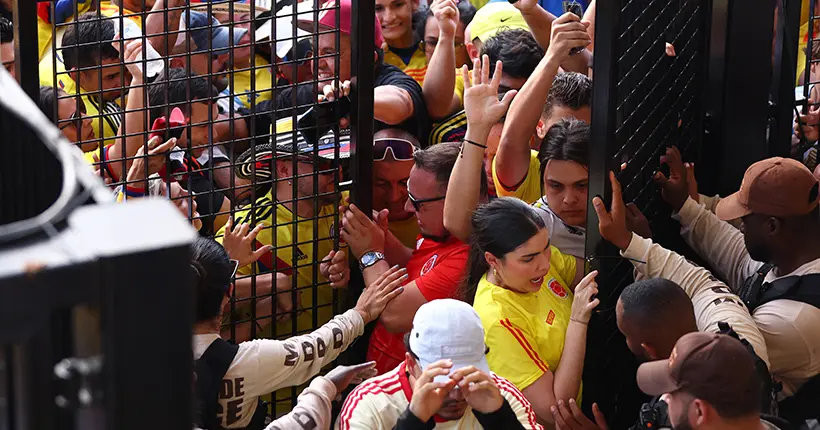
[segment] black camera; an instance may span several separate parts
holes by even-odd
[[[641,408],[638,422],[632,429],[636,430],[649,429],[653,430],[664,429],[672,429],[672,424],[668,414],[668,405],[662,400],[658,399],[649,403],[644,403]]]

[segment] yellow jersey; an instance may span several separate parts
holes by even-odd
[[[271,65],[265,58],[260,55],[256,55],[254,59],[253,64],[249,69],[233,73],[233,91],[227,90],[225,91],[233,95],[235,104],[250,109],[253,103],[258,103],[272,99],[272,80]],[[254,88],[251,88],[251,76],[252,72],[255,78]]]
[[[412,249],[416,248],[418,236],[419,236],[420,232],[416,216],[413,216],[408,219],[400,221],[390,221],[388,224],[388,228],[391,233],[405,246]]]
[[[461,103],[462,108],[464,104],[464,92],[465,92],[463,76],[460,69],[456,69],[454,93],[458,96]]]
[[[523,294],[491,284],[485,276],[479,281],[473,305],[480,317],[485,330],[485,341],[489,349],[487,357],[489,366],[492,371],[512,382],[519,390],[523,390],[532,384],[548,370],[555,372],[559,365],[571,313],[573,295],[568,287],[575,276],[576,266],[575,257],[563,254],[551,245],[551,261],[550,268],[538,292]]]
[[[531,150],[530,155],[530,162],[526,176],[522,182],[514,189],[508,188],[501,184],[496,173],[496,163],[497,157],[493,160],[492,171],[492,179],[494,183],[497,195],[500,197],[516,197],[530,204],[534,203],[540,199],[542,195],[542,182],[540,176],[540,164],[537,151]]]
[[[427,61],[425,53],[419,44],[410,59],[409,63],[405,63],[401,57],[395,53],[391,51],[389,47],[384,54],[384,62],[395,66],[401,69],[406,74],[412,78],[422,86],[427,69]]]
[[[255,264],[256,273],[280,272],[296,278],[296,286],[301,296],[301,308],[305,310],[296,319],[296,332],[294,332],[293,321],[289,321],[278,324],[269,324],[256,336],[267,338],[285,338],[310,331],[330,320],[335,313],[333,307],[334,290],[330,286],[328,280],[320,274],[317,266],[334,248],[334,239],[337,231],[334,220],[336,205],[329,205],[321,208],[316,219],[296,217],[285,205],[275,202],[270,190],[266,195],[258,198],[253,205],[237,212],[234,217],[234,226],[245,222],[254,224],[263,223],[269,226],[261,231],[256,238],[256,249],[263,246],[270,245],[276,249],[267,253],[254,264],[239,268],[238,275],[251,275]],[[224,226],[216,235],[216,240],[221,243],[225,232]],[[340,241],[340,248],[345,249],[347,245]],[[314,323],[314,308],[317,309]],[[248,315],[240,317],[247,320]]]

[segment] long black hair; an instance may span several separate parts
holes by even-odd
[[[504,258],[506,254],[513,251],[525,243],[542,229],[546,227],[545,223],[532,207],[519,199],[511,197],[501,197],[481,206],[474,212],[471,223],[473,232],[470,238],[470,250],[466,272],[461,285],[461,297],[467,302],[472,304],[479,281],[491,269],[484,256],[486,251],[498,258]]]
[[[572,161],[584,166],[588,170],[590,155],[589,157],[589,148],[590,128],[588,124],[582,121],[572,118],[565,118],[555,124],[550,128],[545,137],[539,150],[538,157],[540,165],[540,180],[542,188],[542,194],[544,194],[543,183],[544,174],[547,165],[550,160]]]
[[[218,243],[211,238],[198,237],[191,246],[192,258],[190,269],[193,273],[196,287],[196,322],[208,321],[219,316],[223,299],[227,294],[231,280],[233,266],[225,249]]]

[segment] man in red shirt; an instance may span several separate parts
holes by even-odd
[[[460,145],[456,143],[445,143],[414,152],[414,163],[407,184],[408,196],[404,209],[416,215],[420,231],[415,250],[405,247],[389,232],[387,219],[389,213],[386,209],[374,214],[375,222],[367,217],[353,204],[348,208],[339,208],[342,213],[342,229],[341,236],[348,244],[352,253],[359,261],[366,285],[373,285],[392,265],[405,266],[405,279],[404,292],[391,302],[382,314],[371,337],[366,359],[377,362],[376,367],[380,374],[392,369],[404,361],[406,350],[404,346],[403,335],[411,329],[415,313],[423,304],[437,299],[456,298],[467,262],[469,247],[445,230],[443,219],[444,200],[451,172],[460,152]],[[482,171],[482,195],[486,199],[487,178]]]

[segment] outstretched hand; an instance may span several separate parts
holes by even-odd
[[[601,198],[597,196],[593,198],[593,205],[599,220],[599,232],[604,239],[612,243],[621,250],[626,250],[631,242],[632,235],[627,227],[626,218],[626,210],[622,195],[622,191],[620,183],[615,176],[614,172],[610,172],[610,179],[612,191],[612,199],[611,210],[607,210],[606,206]]]
[[[687,170],[685,166],[680,152],[677,147],[672,147],[666,148],[666,154],[660,157],[661,164],[666,164],[669,168],[670,174],[668,178],[660,171],[656,174],[654,180],[661,188],[661,193],[663,198],[673,209],[676,212],[680,210],[690,195]]]
[[[509,90],[500,101],[497,97],[503,68],[501,61],[497,61],[492,80],[489,76],[490,64],[488,55],[483,55],[480,62],[478,58],[473,61],[473,69],[471,74],[466,65],[462,66],[462,75],[465,87],[464,98],[464,104],[468,127],[474,130],[480,129],[489,133],[490,128],[500,120],[506,113],[518,90]]]

